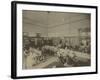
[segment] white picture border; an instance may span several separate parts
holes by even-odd
[[[17,4],[17,54],[16,52],[17,56],[17,76],[30,76],[45,75],[59,74],[63,74],[66,73],[64,74],[75,73],[80,73],[91,72],[95,72],[96,68],[96,48],[95,50],[96,46],[95,48],[96,44],[96,38],[95,40],[96,36],[95,38],[96,34],[96,9],[92,8],[87,8],[71,7],[63,7],[57,6],[41,5],[33,5],[29,4],[31,5],[25,4]],[[35,10],[40,11],[50,11],[65,12],[70,12],[85,13],[90,13],[91,15],[91,46],[92,44],[91,49],[91,66],[85,67],[75,67],[63,68],[47,69],[37,69],[23,70],[22,67],[22,39],[23,41],[22,36],[22,10],[33,10],[37,11]]]

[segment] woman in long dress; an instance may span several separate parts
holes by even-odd
[[[30,46],[29,50],[29,54],[26,59],[26,63],[27,69],[30,69],[34,67],[32,66],[36,64],[36,58],[37,56],[35,52],[34,53],[34,48],[31,48]]]
[[[31,52],[29,52],[29,54],[26,59],[26,68],[28,69],[32,68],[33,60],[32,55],[34,54]]]

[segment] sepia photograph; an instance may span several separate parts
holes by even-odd
[[[23,10],[22,13],[22,20],[23,40],[23,62],[22,68],[24,69],[28,69],[47,68],[51,68],[76,67],[91,66],[91,27],[90,23],[91,15],[86,13],[80,13],[62,12],[44,11],[25,10]]]
[[[90,74],[97,74],[97,6],[79,5],[60,4],[44,3],[32,2],[14,1],[13,0],[11,9],[12,17],[12,41],[11,66],[11,76],[13,79],[24,78],[49,77],[56,76],[63,76]]]

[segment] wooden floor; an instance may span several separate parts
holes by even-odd
[[[55,62],[59,62],[59,61],[58,57],[54,57],[56,56],[52,57],[50,57],[50,58],[46,60],[48,61],[44,61],[44,62],[39,64],[35,66],[32,67],[35,68],[44,68],[51,64]]]

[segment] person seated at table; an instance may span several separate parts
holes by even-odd
[[[59,48],[58,47],[57,55],[60,60],[63,64],[66,62],[66,57],[67,59],[66,55],[67,56],[66,50]]]
[[[39,48],[36,48],[36,50],[35,48],[33,52],[37,55],[35,59],[36,59],[36,61],[37,65],[40,61],[40,58],[42,54],[42,53]]]

